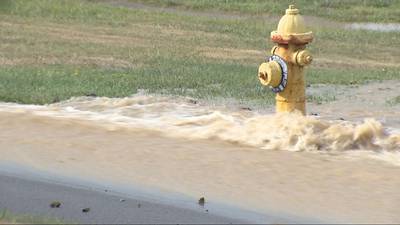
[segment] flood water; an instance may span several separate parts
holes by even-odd
[[[0,152],[3,161],[17,162],[40,169],[81,177],[95,177],[112,182],[140,185],[181,193],[194,197],[205,196],[207,200],[222,202],[266,213],[277,212],[336,222],[399,222],[400,204],[400,175],[400,133],[398,128],[388,126],[373,118],[357,121],[336,120],[289,114],[272,115],[241,109],[211,106],[188,99],[138,94],[128,98],[78,97],[59,103],[43,106],[0,103]]]

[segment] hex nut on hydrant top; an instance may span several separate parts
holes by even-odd
[[[313,38],[313,33],[306,30],[303,17],[299,15],[299,10],[292,5],[286,10],[286,14],[280,19],[277,30],[271,32],[271,40],[278,45],[272,47],[271,55],[266,62],[261,64],[258,71],[258,76],[262,85],[269,86],[276,95],[276,112],[292,112],[297,110],[305,114],[306,110],[305,80],[304,75],[304,67],[312,62],[312,55],[305,49],[307,44],[311,42]]]

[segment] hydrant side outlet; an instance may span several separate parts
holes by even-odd
[[[272,56],[268,58],[268,62],[262,64],[259,68],[258,74],[261,84],[268,86],[276,93],[276,112],[292,112],[297,110],[305,114],[306,110],[305,104],[306,100],[305,90],[304,67],[312,62],[313,58],[309,51],[305,49],[307,44],[311,42],[313,38],[312,32],[306,30],[303,18],[299,14],[299,10],[292,5],[290,5],[285,14],[279,22],[277,30],[271,32],[271,40],[277,44],[271,51]]]
[[[259,76],[260,82],[264,85],[268,86],[275,87],[279,86],[280,83],[282,78],[282,70],[279,64],[275,61],[269,61],[271,62],[262,63],[259,68]]]

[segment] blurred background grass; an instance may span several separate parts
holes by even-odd
[[[152,93],[189,96],[202,99],[231,98],[241,103],[270,104],[275,100],[269,89],[260,85],[257,78],[257,69],[273,45],[269,40],[269,32],[276,28],[277,23],[287,7],[287,1],[217,1],[205,0],[195,1],[171,0],[161,1],[117,0],[113,1],[101,0],[60,0],[56,1],[48,0],[2,0],[0,6],[0,101],[43,104],[64,100],[73,96],[90,95],[117,97],[128,96],[142,90]],[[309,46],[315,57],[315,61],[307,71],[307,83],[312,84],[361,84],[371,80],[399,79],[400,54],[398,33],[347,29],[342,21],[398,22],[400,9],[398,1],[295,1],[316,37],[314,42]],[[327,101],[334,100],[331,96],[310,96],[309,100]],[[361,8],[369,12],[364,17]],[[323,14],[327,10],[332,14]]]
[[[166,7],[174,7],[183,9],[200,10],[205,11],[212,10],[232,12],[254,14],[271,14],[280,15],[285,8],[290,4],[294,4],[302,10],[303,14],[317,16],[341,21],[354,22],[400,22],[400,1],[394,0],[129,0],[132,2],[138,2]]]
[[[13,213],[6,209],[1,209],[0,212],[0,224],[66,224],[66,222],[56,218],[49,218],[40,216],[36,216],[27,214],[17,214]],[[74,223],[68,222],[68,224],[72,224]]]

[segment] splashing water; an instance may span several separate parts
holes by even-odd
[[[262,115],[258,113],[244,110],[235,111],[202,105],[191,99],[183,98],[174,99],[170,97],[143,95],[139,94],[131,97],[123,98],[89,97],[78,97],[59,103],[43,106],[23,105],[4,103],[0,105],[0,111],[17,112],[28,112],[38,115],[69,119],[89,120],[112,130],[125,128],[150,130],[159,132],[163,135],[176,138],[197,139],[218,139],[235,143],[271,150],[308,151],[331,152],[343,152],[347,150],[360,150],[378,153],[397,153],[400,149],[400,135],[393,131],[384,128],[382,124],[374,119],[370,118],[359,124],[347,121],[327,121],[294,113],[290,114]],[[392,156],[389,161],[400,161],[397,157]],[[379,158],[375,153],[374,158]]]
[[[394,128],[386,127],[374,118],[358,122],[338,120],[331,120],[294,114],[269,114],[242,109],[205,105],[192,99],[138,94],[127,98],[79,97],[62,102],[43,106],[0,103],[0,147],[1,161],[10,161],[67,176],[99,179],[105,182],[118,183],[128,187],[137,185],[186,194],[196,199],[200,196],[205,196],[211,201],[219,201],[268,214],[272,212],[291,214],[330,221],[361,223],[398,223],[399,199],[400,132]],[[333,114],[322,113],[329,118],[336,118]]]

